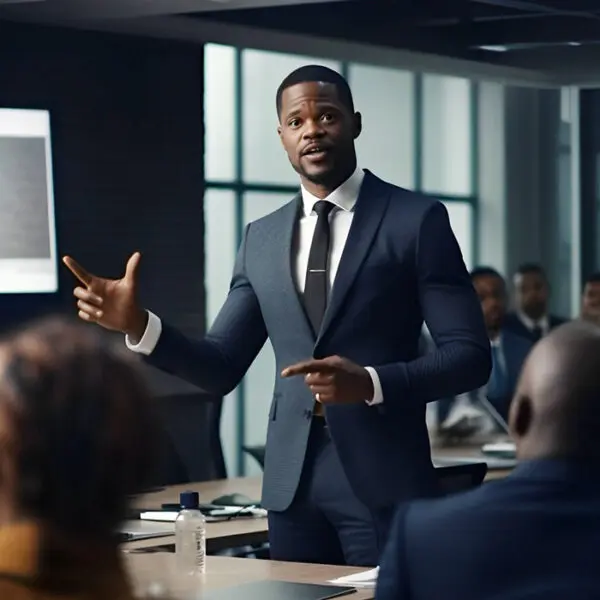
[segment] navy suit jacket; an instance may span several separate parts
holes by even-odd
[[[294,498],[301,472],[310,431],[314,399],[302,377],[283,379],[279,375],[282,369],[303,359],[341,355],[361,365],[374,367],[379,375],[384,398],[383,406],[373,407],[363,404],[327,406],[326,417],[335,446],[354,492],[370,508],[390,508],[403,499],[431,495],[436,488],[425,418],[426,402],[476,387],[488,380],[492,360],[481,310],[443,205],[437,200],[390,185],[367,172],[355,207],[355,213],[320,332],[314,336],[292,276],[294,238],[301,202],[300,195],[278,210],[250,224],[245,230],[227,299],[205,339],[195,342],[166,324],[149,362],[213,393],[226,394],[237,386],[268,337],[274,349],[277,368],[267,434],[262,503],[269,510],[284,511]],[[418,341],[424,318],[437,344],[436,352],[418,359]]]
[[[597,600],[600,596],[600,572],[598,566],[598,549],[600,545],[600,465],[588,466],[566,461],[540,460],[521,463],[505,480],[487,483],[472,491],[442,499],[417,501],[402,506],[398,511],[380,567],[376,600]]]
[[[508,413],[511,401],[515,391],[523,364],[533,345],[529,339],[521,337],[506,329],[502,329],[501,336],[501,346],[505,362],[508,392],[503,393],[499,393],[494,389],[490,387],[487,391],[487,398],[505,420],[508,418]],[[441,399],[437,404],[437,417],[440,424],[447,418],[455,398]]]
[[[505,329],[533,341],[537,341],[532,338],[532,333],[521,320],[516,313],[509,313],[505,318],[503,325]],[[551,330],[567,322],[567,319],[553,315],[549,315],[548,319],[550,331]]]
[[[504,419],[507,421],[510,404],[514,395],[523,365],[533,345],[533,343],[528,339],[515,334],[508,330],[503,329],[501,335],[502,350],[504,355],[507,381],[507,391],[501,394],[496,391],[493,387],[489,386],[487,392],[487,396],[489,400]]]

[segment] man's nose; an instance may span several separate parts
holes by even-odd
[[[303,136],[307,139],[312,139],[317,138],[323,136],[324,131],[319,121],[312,120],[307,120],[305,124],[305,128]]]

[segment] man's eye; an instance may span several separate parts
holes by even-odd
[[[330,113],[326,113],[322,115],[322,120],[327,121],[332,121],[334,118],[332,114]]]
[[[287,124],[291,127],[295,127],[299,126],[300,122],[299,119],[293,119]]]

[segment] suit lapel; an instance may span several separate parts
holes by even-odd
[[[362,265],[370,250],[383,217],[389,201],[390,192],[389,187],[385,185],[368,171],[366,171],[357,202],[354,209],[355,213],[349,233],[342,255],[334,283],[317,342],[322,338],[334,321],[339,312],[348,293]]]
[[[279,214],[280,219],[273,229],[273,246],[274,251],[273,262],[273,281],[281,283],[280,291],[283,299],[288,302],[290,319],[302,324],[309,336],[314,337],[308,318],[305,312],[303,302],[293,277],[296,248],[296,237],[298,233],[298,226],[299,212],[301,208],[301,196],[299,193],[292,201],[283,207]]]

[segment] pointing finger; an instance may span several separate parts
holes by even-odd
[[[285,378],[300,375],[304,375],[315,372],[322,373],[333,373],[337,368],[325,359],[314,359],[312,360],[304,361],[288,367],[282,371],[281,376]]]
[[[93,281],[94,277],[76,261],[72,258],[68,256],[64,256],[62,260],[65,265],[73,274],[77,279],[87,287],[89,287]]]
[[[306,384],[311,385],[327,386],[332,384],[334,380],[334,377],[332,373],[315,372],[311,372],[305,376]]]

